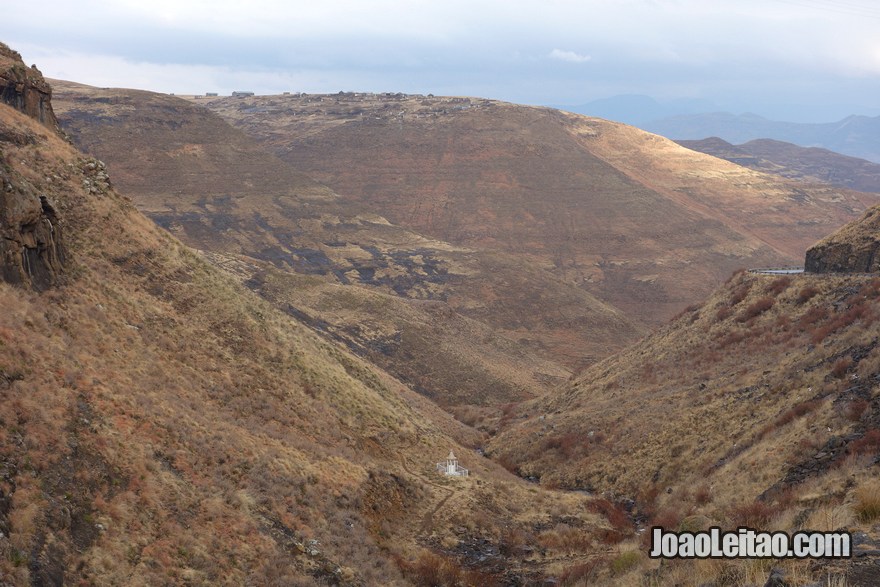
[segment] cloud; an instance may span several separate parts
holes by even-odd
[[[484,96],[534,104],[576,104],[616,94],[648,94],[658,98],[695,97],[709,99],[728,109],[760,111],[761,103],[864,104],[876,111],[876,96],[880,91],[880,48],[876,33],[880,11],[875,0],[847,0],[844,5],[816,0],[589,0],[449,0],[439,3],[428,0],[253,0],[245,4],[237,0],[47,0],[20,3],[0,19],[0,39],[20,51],[28,63],[36,63],[45,74],[105,86],[131,86],[174,92],[250,89],[258,92],[363,90]]]
[[[576,52],[558,49],[553,49],[549,54],[549,58],[572,63],[584,63],[591,60],[591,56],[576,53]]]

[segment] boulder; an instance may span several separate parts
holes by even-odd
[[[44,290],[54,283],[62,270],[64,251],[61,245],[61,224],[55,209],[45,196],[35,194],[15,186],[0,172],[0,243],[0,277],[6,282],[28,286],[38,290]]]

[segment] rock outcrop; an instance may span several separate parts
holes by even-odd
[[[7,125],[0,119],[0,279],[40,290],[46,289],[56,281],[62,269],[64,257],[64,250],[61,238],[62,222],[49,196],[38,189],[27,179],[14,172],[4,158],[36,141],[34,132],[15,124]],[[37,69],[25,67],[19,54],[0,42],[0,102],[28,115],[54,130],[58,126],[51,105],[51,89]]]
[[[23,62],[20,54],[10,49],[7,45],[0,43],[0,101],[38,120],[43,124],[53,129],[57,128],[57,121],[51,106],[51,87],[44,79],[39,70],[34,66],[28,68]]]
[[[880,272],[880,205],[867,210],[862,218],[845,226],[835,233],[817,243],[807,251],[805,261],[805,271],[812,273],[869,273]]]
[[[63,267],[64,253],[61,235],[61,222],[55,209],[46,196],[34,193],[13,183],[4,171],[0,170],[0,184],[2,188],[0,195],[0,278],[10,283],[30,286],[40,290],[46,289],[55,282]]]

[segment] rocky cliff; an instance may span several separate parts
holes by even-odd
[[[869,208],[862,218],[845,226],[835,233],[817,243],[807,251],[805,261],[805,271],[815,273],[855,273],[880,272],[880,206]]]
[[[57,128],[57,122],[51,104],[51,87],[45,80],[36,66],[26,67],[22,60],[21,55],[0,42],[0,101],[38,120],[53,129]]]
[[[52,204],[46,195],[38,194],[20,185],[13,183],[5,171],[0,170],[0,181],[4,188],[0,196],[0,277],[10,283],[28,285],[40,290],[48,287],[56,280],[62,269],[64,255],[61,236],[61,222]]]
[[[52,196],[44,190],[37,169],[32,176],[15,171],[8,160],[10,148],[36,143],[37,135],[32,129],[18,128],[0,122],[0,278],[8,282],[32,287],[39,290],[47,288],[56,280],[62,269],[64,250],[61,238],[62,222],[52,201]],[[51,105],[51,89],[35,66],[27,69],[19,54],[0,42],[0,102],[26,114],[55,131],[57,124]]]

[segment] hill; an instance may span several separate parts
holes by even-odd
[[[4,189],[0,202],[6,281],[0,282],[0,394],[0,576],[7,583],[351,585],[394,584],[763,584],[773,565],[786,566],[794,583],[831,582],[844,574],[849,585],[876,585],[880,499],[875,470],[880,442],[876,324],[880,281],[873,275],[770,276],[737,272],[722,288],[641,342],[581,373],[554,395],[503,408],[489,452],[509,468],[540,483],[525,483],[470,449],[484,444],[486,436],[450,416],[382,370],[347,351],[374,339],[381,354],[396,342],[366,318],[389,303],[407,324],[428,318],[418,336],[440,348],[458,345],[454,330],[473,338],[498,336],[485,325],[433,300],[407,300],[377,286],[347,287],[335,272],[302,272],[316,255],[299,253],[276,263],[242,253],[254,249],[247,230],[212,223],[238,207],[252,212],[266,201],[208,199],[183,193],[156,194],[162,213],[179,201],[191,215],[173,215],[168,227],[190,239],[204,221],[205,239],[218,238],[218,251],[192,251],[146,218],[112,186],[120,184],[102,162],[79,153],[36,120],[0,104],[0,168]],[[647,522],[678,529],[744,525],[765,529],[855,529],[857,557],[850,561],[651,561],[643,555]],[[636,131],[618,127],[592,136],[597,152],[633,177],[650,177],[670,195],[690,177],[692,153]],[[335,218],[305,215],[298,223],[375,239],[418,238],[461,255],[463,267],[474,249],[422,236],[369,213],[343,211]],[[487,249],[487,257],[535,289],[548,269]],[[343,198],[305,178],[289,198],[325,209]],[[434,466],[452,447],[473,475],[463,479],[437,478]],[[482,356],[499,371],[523,349],[499,338]],[[188,122],[161,101],[142,130]],[[737,203],[754,212],[776,196],[745,186]],[[724,205],[708,174],[706,197],[728,217],[736,211]],[[835,237],[844,243],[873,229],[866,224],[847,228]],[[764,178],[723,164],[721,177]],[[666,156],[658,159],[638,155],[658,140]],[[357,240],[321,240],[328,252]],[[368,324],[369,336],[345,330],[352,322]],[[285,207],[272,200],[271,223]],[[333,289],[356,298],[347,303]]]
[[[637,339],[644,328],[578,287],[552,275],[534,260],[453,244],[389,223],[383,216],[351,205],[331,190],[302,175],[211,112],[174,97],[140,91],[92,88],[67,82],[54,82],[56,107],[61,122],[77,144],[105,162],[116,184],[132,197],[138,208],[187,244],[212,254],[206,257],[234,270],[241,281],[275,302],[283,310],[332,335],[358,353],[387,368],[420,391],[444,405],[505,403],[539,395],[574,371]],[[448,327],[438,324],[437,315],[447,316]],[[443,329],[441,346],[431,339]]]
[[[814,183],[821,182],[844,188],[867,192],[880,193],[880,165],[866,160],[838,154],[826,149],[800,147],[796,145],[770,139],[758,139],[736,146],[716,137],[691,141],[682,140],[677,142],[688,148],[718,157],[749,168],[790,178]]]
[[[880,273],[880,211],[877,207],[868,210],[858,222],[851,223],[839,231],[817,243],[806,252],[805,271],[817,273]]]
[[[853,115],[836,122],[826,123],[795,123],[770,120],[754,114],[737,115],[721,112],[674,116],[650,122],[643,125],[646,130],[677,140],[699,140],[709,137],[719,137],[731,143],[738,144],[760,139],[771,139],[795,144],[804,147],[817,147],[880,164],[880,143],[878,131],[880,127],[880,117],[873,117]]]
[[[560,392],[522,405],[509,415],[507,428],[491,441],[489,454],[520,474],[540,479],[542,485],[610,492],[633,501],[646,526],[655,524],[670,528],[730,527],[744,526],[780,530],[848,528],[865,534],[876,545],[876,467],[880,453],[880,353],[876,325],[880,315],[880,276],[855,263],[835,270],[861,273],[784,275],[737,273],[704,302],[630,348],[590,368]],[[746,567],[734,565],[715,567],[686,564],[667,568],[663,581],[670,584],[696,573],[698,583],[720,581],[722,576],[733,577],[735,585],[753,582]],[[813,248],[816,258],[837,257],[833,244],[856,249],[862,234],[875,233],[880,206]],[[868,559],[856,560],[846,572],[849,585],[876,585],[875,551]],[[796,582],[803,585],[838,567],[818,562]]]
[[[0,230],[22,238],[4,240],[4,263],[28,260],[15,271],[4,271],[0,291],[0,575],[3,584],[388,585],[423,584],[429,575],[445,581],[490,584],[562,576],[568,567],[596,559],[603,547],[594,539],[563,543],[567,527],[593,537],[613,530],[604,503],[578,494],[546,491],[519,480],[470,450],[481,437],[386,373],[333,344],[251,292],[143,216],[115,188],[102,163],[75,150],[51,128],[24,114],[20,99],[33,89],[22,81],[9,102],[0,104]],[[457,481],[437,477],[434,465],[453,448],[472,475]],[[50,222],[52,231],[33,238],[32,202],[40,204],[36,224]],[[0,55],[18,64],[19,56],[0,44]]]
[[[737,267],[798,263],[807,246],[858,214],[878,197],[821,186],[807,187],[686,150],[672,142],[624,125],[553,110],[472,98],[349,93],[333,95],[292,95],[237,98],[189,98],[224,117],[302,172],[331,187],[350,207],[380,213],[392,223],[459,246],[491,250],[536,261],[557,277],[585,290],[644,323],[658,326],[686,306],[706,296]]]

